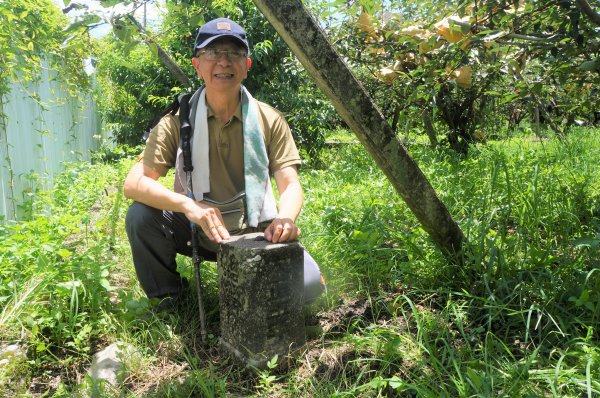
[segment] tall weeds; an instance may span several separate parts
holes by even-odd
[[[39,377],[56,371],[64,376],[53,396],[74,396],[83,388],[72,374],[86,364],[98,341],[126,340],[136,345],[144,356],[119,396],[293,396],[336,397],[413,396],[424,397],[521,396],[592,397],[600,394],[600,353],[598,333],[600,312],[600,144],[595,130],[576,130],[566,142],[514,140],[473,148],[466,159],[458,159],[451,153],[409,143],[410,151],[467,236],[464,267],[448,263],[360,145],[343,145],[324,154],[321,168],[303,168],[301,174],[307,203],[298,221],[303,231],[303,243],[321,265],[328,285],[327,293],[315,307],[322,322],[335,318],[337,324],[311,343],[302,357],[284,373],[272,368],[254,376],[234,370],[211,351],[197,357],[194,308],[180,320],[146,317],[149,304],[137,284],[122,226],[126,203],[118,189],[131,161],[108,165],[70,165],[52,192],[43,193],[31,203],[30,221],[0,224],[0,336],[3,342],[18,342],[27,348],[29,374]],[[213,328],[218,320],[215,264],[205,267],[205,292]],[[189,263],[181,258],[177,261],[182,272],[190,277]],[[363,303],[363,310],[357,310],[350,303]],[[167,365],[177,372],[163,371]]]
[[[598,272],[600,240],[600,149],[595,130],[579,130],[568,141],[491,143],[472,150],[468,158],[460,160],[441,150],[435,152],[417,145],[411,147],[411,152],[464,231],[469,245],[464,267],[459,270],[445,262],[378,170],[374,168],[360,147],[342,149],[327,170],[307,172],[311,230],[320,231],[307,237],[311,251],[322,254],[321,260],[329,264],[330,284],[341,286],[331,294],[348,295],[349,283],[364,294],[386,297],[398,295],[394,302],[396,308],[382,326],[375,322],[367,322],[358,339],[373,340],[373,344],[390,344],[389,331],[412,340],[420,354],[419,365],[408,369],[401,366],[381,380],[397,375],[405,384],[395,389],[423,396],[537,396],[551,394],[555,396],[592,396],[599,393],[598,318],[600,311],[600,277]],[[408,321],[414,325],[409,332],[397,329]],[[388,384],[373,389],[380,391],[391,390]],[[337,192],[334,203],[326,192]]]
[[[102,214],[109,202],[105,200],[109,188],[119,181],[118,170],[112,167],[69,164],[57,181],[53,190],[39,193],[32,205],[29,219],[16,222],[5,221],[0,227],[0,307],[1,339],[5,342],[17,342],[29,347],[34,367],[43,366],[46,361],[62,363],[66,351],[85,356],[90,350],[90,341],[105,332],[105,316],[111,287],[108,278],[111,262],[106,260],[112,255],[106,231],[110,220]]]

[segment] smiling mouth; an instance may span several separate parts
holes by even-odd
[[[213,75],[217,78],[223,78],[228,79],[233,77],[234,76],[233,74],[223,73]]]

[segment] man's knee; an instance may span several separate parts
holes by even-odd
[[[133,202],[130,206],[127,212],[125,219],[125,223],[127,232],[131,233],[139,229],[140,227],[148,225],[155,221],[159,210],[146,205],[139,202]]]
[[[304,255],[304,289],[305,303],[310,303],[317,299],[325,290],[325,284],[319,266],[309,253],[305,250]]]

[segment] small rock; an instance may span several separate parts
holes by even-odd
[[[27,380],[27,366],[26,364],[27,358],[25,353],[18,344],[12,344],[4,347],[0,347],[0,396],[14,396],[18,395],[26,390]]]
[[[10,356],[22,356],[23,354],[18,344],[12,344],[0,349],[0,358],[6,358]]]
[[[101,351],[97,352],[94,356],[90,369],[88,370],[88,374],[93,381],[104,380],[114,386],[118,384],[119,378],[122,380],[125,370],[124,360],[129,357],[134,351],[134,347],[129,344],[121,342],[117,342],[110,345]]]

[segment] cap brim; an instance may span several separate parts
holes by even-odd
[[[195,46],[195,50],[202,49],[206,47],[214,41],[218,39],[226,37],[229,38],[233,39],[239,43],[248,51],[249,51],[249,47],[247,43],[242,40],[238,37],[233,35],[227,34],[220,34],[222,35],[217,35],[209,38],[199,45]]]

